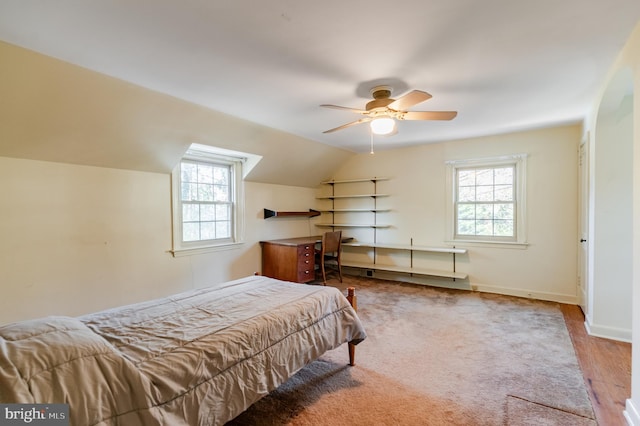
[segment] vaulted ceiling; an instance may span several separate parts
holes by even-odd
[[[424,143],[500,133],[579,121],[584,117],[614,59],[640,17],[640,0],[550,0],[528,1],[500,0],[403,0],[398,2],[341,0],[208,1],[196,0],[1,0],[0,5],[0,40],[17,45],[245,120],[328,145],[363,153],[369,149],[370,134],[366,123],[326,135],[323,131],[360,118],[352,112],[318,107],[325,103],[362,108],[370,98],[370,89],[382,83],[391,86],[394,98],[414,89],[428,91],[434,98],[410,108],[414,110],[457,110],[459,115],[452,121],[406,121],[399,123],[397,134],[374,139],[378,150]]]

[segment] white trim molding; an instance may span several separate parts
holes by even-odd
[[[627,422],[631,426],[640,426],[640,410],[637,409],[632,399],[627,399],[626,401],[625,410],[622,412]]]
[[[526,192],[527,162],[528,154],[522,153],[500,156],[470,159],[452,160],[445,161],[446,169],[446,221],[445,225],[446,229],[447,241],[453,243],[467,243],[471,240],[476,243],[486,243],[487,246],[504,244],[519,245],[521,249],[528,246],[526,219],[527,212],[526,199]],[[515,165],[515,173],[516,185],[515,189],[516,197],[515,201],[516,209],[516,235],[514,241],[502,241],[496,238],[485,239],[479,238],[455,238],[454,214],[456,183],[456,169],[470,167],[497,167],[503,165]]]

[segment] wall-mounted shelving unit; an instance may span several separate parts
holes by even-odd
[[[455,280],[468,278],[467,274],[456,271],[456,255],[466,254],[468,250],[451,247],[439,247],[417,246],[412,244],[378,244],[377,239],[377,230],[392,227],[388,224],[378,224],[378,214],[391,211],[391,209],[378,207],[378,198],[389,197],[389,194],[378,193],[378,182],[390,180],[385,177],[342,180],[331,180],[322,182],[322,184],[331,186],[331,194],[316,197],[320,200],[331,200],[331,208],[319,209],[322,213],[329,213],[332,221],[328,222],[315,223],[316,227],[343,228],[372,228],[372,234],[368,234],[365,238],[373,237],[370,242],[353,242],[343,243],[343,253],[350,254],[355,254],[363,249],[372,251],[372,258],[370,262],[360,262],[348,260],[343,255],[342,266],[369,270],[412,274],[449,278]],[[414,267],[414,256],[416,252],[440,254],[451,254],[451,267],[449,270]],[[405,252],[409,253],[408,266],[402,266],[380,263],[377,256],[379,251],[385,254],[397,252]],[[346,191],[336,192],[336,185],[360,184],[357,188],[364,191],[350,193]],[[336,219],[338,215],[342,216],[349,215],[350,222],[346,223]],[[369,206],[363,206],[365,198],[371,198],[374,202]],[[373,186],[373,192],[366,186],[365,182],[371,182]],[[360,217],[374,220],[359,222]],[[366,213],[373,213],[373,216],[359,216]],[[340,201],[339,208],[336,208],[336,201]],[[348,202],[348,200],[354,200],[353,204]],[[355,207],[350,209],[349,204]]]
[[[321,182],[321,184],[330,185],[332,189],[331,194],[326,196],[317,197],[317,199],[333,201],[330,209],[322,209],[321,212],[328,213],[332,213],[332,219],[331,223],[319,223],[315,225],[321,227],[342,228],[387,228],[391,225],[386,225],[378,224],[376,218],[376,213],[390,211],[390,209],[381,209],[377,208],[377,198],[390,196],[386,194],[377,193],[377,182],[382,181],[389,180],[389,178],[379,177],[343,180],[332,180]],[[362,183],[365,182],[373,182],[373,192],[364,194],[360,193],[335,195],[335,185],[344,184]],[[374,221],[371,223],[340,223],[335,221],[335,213],[361,213],[364,212],[370,212],[374,213]],[[363,199],[366,198],[372,198],[375,204],[370,208],[335,208],[335,200]]]

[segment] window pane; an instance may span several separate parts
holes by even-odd
[[[458,173],[458,185],[461,186],[475,186],[475,170],[459,170]]]
[[[513,220],[497,220],[494,224],[494,232],[496,236],[502,236],[509,237],[514,236]]]
[[[493,185],[494,182],[493,177],[493,169],[479,169],[477,170],[476,171],[476,185]]]
[[[216,238],[215,229],[215,223],[217,222],[201,222],[200,225],[200,239],[203,240],[207,240],[214,239]]]
[[[513,210],[513,204],[495,204],[494,207],[494,218],[502,220],[512,220],[514,215]]]
[[[190,201],[197,200],[197,184],[193,183],[182,183],[181,188],[181,197],[182,201]]]
[[[493,205],[491,204],[477,204],[476,207],[476,219],[489,219],[489,220],[493,218]]]
[[[512,201],[513,199],[513,186],[511,185],[496,185],[495,188],[495,201]]]
[[[459,220],[458,223],[458,228],[457,233],[460,235],[475,235],[475,220]]]
[[[229,185],[229,168],[225,168],[217,167],[214,170],[213,179],[213,183],[217,184],[218,185]]]
[[[196,241],[200,239],[199,236],[199,223],[183,223],[183,241]]]
[[[214,223],[216,223],[216,237],[219,238],[228,238],[231,236],[230,231],[230,225],[228,221],[219,221]]]
[[[222,204],[224,205],[216,205],[215,208],[215,212],[217,220],[229,220],[230,218],[230,205],[226,205]]]
[[[496,169],[494,174],[495,178],[495,185],[504,184],[513,184],[513,174],[514,170],[513,167],[508,167],[504,168],[500,168]]]
[[[216,206],[211,204],[202,204],[200,207],[200,220],[203,221],[211,221],[215,220],[215,212]]]
[[[476,225],[476,230],[475,235],[490,236],[494,235],[493,234],[493,221],[491,220],[476,220],[475,227]]]
[[[475,187],[460,187],[458,193],[458,201],[462,202],[475,201],[476,201],[475,192]]]
[[[214,186],[210,184],[199,184],[198,187],[198,200],[201,201],[214,201],[213,190],[214,192]]]
[[[209,165],[199,164],[198,167],[198,182],[200,183],[204,183],[213,184],[213,167]]]
[[[228,202],[229,200],[229,187],[227,186],[219,185],[215,185],[213,186],[214,196],[214,200],[218,202]]]
[[[475,205],[463,204],[459,204],[458,207],[458,219],[475,219]]]
[[[181,165],[181,182],[193,183],[197,182],[197,164],[182,162]]]
[[[200,220],[199,215],[200,215],[199,210],[200,206],[197,204],[183,204],[183,209],[182,218],[183,222],[196,222]]]
[[[476,201],[493,201],[494,199],[494,187],[492,186],[479,186],[477,187],[476,188]]]

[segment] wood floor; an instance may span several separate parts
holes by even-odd
[[[584,322],[585,318],[579,306],[562,304],[561,308],[576,352],[577,358],[581,368],[597,421],[599,426],[622,426],[627,424],[623,415],[626,400],[631,396],[631,344],[622,342],[590,336],[586,333]]]

